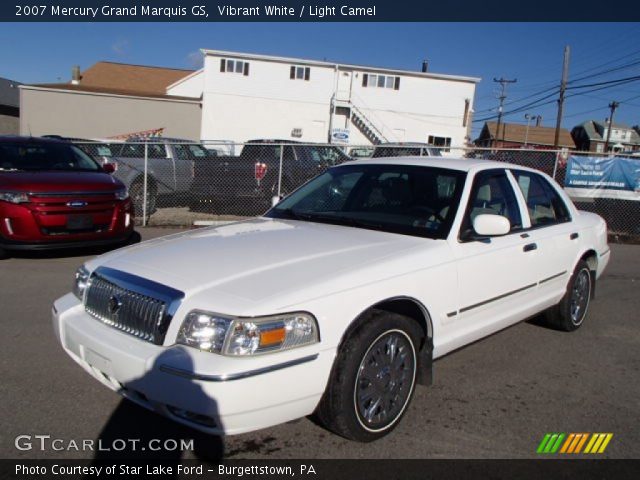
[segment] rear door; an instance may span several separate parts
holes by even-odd
[[[457,310],[448,313],[445,322],[451,325],[449,332],[455,339],[455,348],[502,328],[521,316],[534,299],[537,280],[535,265],[537,261],[537,252],[527,247],[530,242],[523,234],[523,213],[512,184],[504,168],[479,172],[475,177],[457,241],[451,245],[457,259],[458,279],[458,293]],[[479,239],[473,231],[473,221],[478,214],[492,214],[501,215],[510,219],[511,231],[503,236]]]
[[[573,267],[572,263],[575,258],[579,233],[571,220],[569,210],[555,189],[545,177],[537,173],[522,170],[512,169],[512,173],[517,182],[518,186],[526,204],[530,227],[526,232],[529,241],[536,246],[540,260],[536,265],[538,272],[538,280],[543,293],[562,293],[565,288]]]

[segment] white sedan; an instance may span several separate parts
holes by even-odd
[[[379,158],[348,163],[329,169],[274,206],[264,216],[242,222],[155,239],[92,259],[77,271],[74,291],[57,300],[53,308],[54,329],[65,351],[98,381],[138,404],[205,432],[228,434],[248,432],[315,413],[328,429],[353,440],[371,441],[391,432],[407,409],[416,384],[430,384],[433,359],[544,311],[551,327],[571,332],[583,324],[598,279],[609,261],[606,223],[596,214],[578,211],[560,187],[545,174],[515,165],[469,159],[431,158]]]

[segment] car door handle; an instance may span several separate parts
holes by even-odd
[[[537,244],[535,243],[531,243],[529,244],[528,244],[523,247],[523,251],[526,252],[532,251],[537,249]]]
[[[573,232],[575,233],[571,233],[570,238],[571,240],[575,240],[575,239],[579,238],[579,233]]]

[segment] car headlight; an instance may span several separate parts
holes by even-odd
[[[90,273],[84,265],[76,269],[73,288],[73,293],[79,300],[83,300],[84,293],[86,289],[90,277]]]
[[[319,342],[318,326],[315,318],[310,314],[302,312],[297,312],[265,317],[247,318],[232,318],[198,310],[188,313],[178,333],[177,343],[182,344],[205,351],[231,356],[245,356],[287,350]]]
[[[126,187],[116,191],[115,194],[117,200],[124,200],[128,198],[129,197],[129,193],[127,188]]]
[[[16,204],[29,202],[28,196],[26,193],[14,192],[0,192],[0,201],[4,201]]]

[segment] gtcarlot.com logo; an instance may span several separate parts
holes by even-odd
[[[599,454],[604,453],[613,436],[613,433],[546,433],[537,449],[537,454]]]

